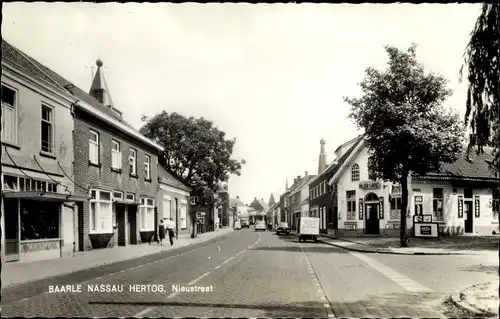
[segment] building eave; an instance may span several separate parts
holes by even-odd
[[[473,177],[461,176],[456,176],[436,175],[427,175],[423,176],[412,176],[412,179],[419,180],[430,180],[451,181],[464,181],[483,182],[490,182],[499,183],[500,179],[496,178]]]
[[[133,129],[125,125],[119,121],[108,115],[100,111],[92,106],[81,100],[76,100],[74,105],[83,111],[88,113],[96,117],[117,129],[126,133],[130,136],[134,138],[155,149],[160,152],[164,151],[164,148],[156,143],[147,138]]]

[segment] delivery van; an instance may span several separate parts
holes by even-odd
[[[320,221],[318,217],[298,217],[298,226],[297,233],[299,242],[309,240],[317,241],[319,234],[319,223]]]

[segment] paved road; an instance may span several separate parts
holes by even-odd
[[[16,292],[15,288],[3,290],[3,295],[10,299],[2,301],[2,316],[121,317],[139,316],[150,317],[276,317],[432,317],[443,316],[440,301],[449,291],[469,281],[478,280],[492,275],[477,270],[475,275],[461,275],[481,266],[477,266],[483,261],[467,257],[447,256],[401,256],[349,253],[342,249],[318,243],[297,243],[295,238],[277,236],[269,232],[255,232],[251,230],[241,230],[222,240],[209,242],[205,245],[189,246],[155,258],[145,259],[113,268],[96,269],[94,277],[87,272],[83,277],[78,274],[51,282],[72,284],[87,280],[82,286],[83,292],[65,293],[42,293],[40,286],[45,285],[44,291],[48,291],[50,282],[36,284],[37,291],[29,293],[29,286]],[[86,292],[87,285],[124,285],[124,292]],[[129,285],[162,285],[164,292],[129,292]],[[212,287],[213,292],[173,292],[172,285],[207,287]]]

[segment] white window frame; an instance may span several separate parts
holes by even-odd
[[[40,148],[43,153],[52,154],[56,153],[55,152],[55,138],[54,140],[55,134],[55,125],[54,121],[55,117],[55,109],[51,106],[48,105],[44,103],[41,104],[40,125]],[[46,123],[50,128],[50,141],[46,141],[48,145],[48,150],[43,150],[44,146],[43,135],[43,123]],[[44,109],[48,110],[50,119],[48,120],[44,119],[43,116],[43,111]]]
[[[113,192],[96,189],[91,189],[91,193],[92,197],[89,202],[89,232],[92,233],[102,234],[103,233],[113,233]],[[101,195],[103,193],[109,194],[109,200],[103,199]],[[108,214],[107,218],[103,222],[102,217],[104,214]],[[94,212],[92,207],[94,203]]]
[[[131,202],[135,202],[135,194],[131,193],[126,193],[125,198],[125,200]],[[127,198],[130,196],[132,196],[132,199]]]
[[[113,200],[123,201],[124,197],[124,196],[123,192],[119,191],[113,191],[113,195],[112,193]],[[115,196],[116,194],[120,194],[120,196]]]
[[[354,164],[351,169],[351,180],[352,182],[356,182],[360,181],[360,166],[358,164]]]
[[[111,167],[116,170],[120,170],[122,167],[122,159],[121,148],[121,144],[118,140],[112,139],[112,145],[111,154],[112,160]]]
[[[151,156],[147,154],[145,156],[144,168],[145,166],[145,179],[147,180],[151,180]]]
[[[154,208],[155,200],[151,198],[147,197],[141,197],[141,203],[139,207],[140,232],[141,231],[153,231],[155,230],[154,225]],[[148,202],[151,201],[151,203]]]
[[[99,133],[91,129],[89,129],[89,135],[90,133],[89,142],[89,162],[96,165],[99,165],[100,159],[100,137]],[[92,137],[96,137],[96,141],[92,140]],[[94,149],[94,151],[91,150]]]
[[[19,104],[18,102],[19,94],[18,90],[2,82],[1,85],[6,88],[12,90],[14,93],[14,106],[7,103],[1,102],[2,112],[1,118],[2,124],[1,141],[6,143],[10,143],[18,146],[19,116]],[[8,107],[11,112],[13,119],[11,119],[12,126],[11,137],[7,138],[5,135],[5,125],[3,124],[5,119],[4,115],[8,113],[4,110]]]
[[[135,176],[137,176],[137,150],[133,148],[130,148],[129,153],[129,171],[130,175]]]
[[[163,218],[167,220],[169,220],[172,216],[172,202],[170,198],[163,198],[163,203],[162,210]],[[166,212],[166,204],[168,204],[169,210]],[[168,216],[165,214],[166,213],[168,214]]]
[[[354,190],[348,190],[350,191],[346,191],[346,220],[352,221],[357,219],[356,216],[356,205],[357,207],[356,198],[356,191]],[[350,198],[347,194],[352,193],[353,197]],[[351,203],[351,205],[348,204]]]

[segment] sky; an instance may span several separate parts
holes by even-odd
[[[104,72],[115,106],[124,113],[124,119],[138,129],[142,126],[141,115],[153,116],[163,110],[211,120],[230,137],[237,138],[233,158],[246,160],[240,176],[232,176],[228,185],[231,198],[238,196],[247,204],[257,197],[268,200],[272,192],[277,199],[284,192],[286,178],[290,184],[297,175],[317,174],[320,140],[325,139],[328,162],[332,161],[334,149],[361,133],[347,116],[351,108],[342,97],[360,95],[359,84],[367,67],[386,68],[388,58],[383,45],[393,45],[405,50],[414,42],[418,44],[417,55],[428,71],[439,72],[450,80],[449,86],[454,92],[445,104],[464,116],[467,83],[459,83],[459,70],[463,62],[463,53],[480,9],[480,4],[365,4],[361,5],[301,4],[158,4],[26,3],[16,2],[3,4],[2,35],[6,40],[86,91],[90,88],[92,74],[98,57],[104,62]]]

